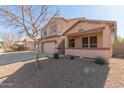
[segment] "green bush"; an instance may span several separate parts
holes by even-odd
[[[95,59],[95,63],[101,65],[103,65],[107,63],[107,60],[105,58],[101,57],[96,57]]]
[[[59,54],[58,53],[54,53],[53,56],[54,59],[59,59]]]

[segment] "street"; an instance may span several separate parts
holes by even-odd
[[[31,51],[26,51],[22,52],[18,52],[4,53],[0,53],[0,66],[3,65],[14,63],[20,62],[24,62],[24,61],[33,59],[35,55],[35,53]],[[52,55],[44,53],[41,52],[39,55],[39,57],[52,56]]]

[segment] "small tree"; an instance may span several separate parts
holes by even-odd
[[[117,39],[119,42],[124,42],[124,38],[123,38],[119,36]]]
[[[15,42],[18,41],[19,37],[18,33],[14,32],[4,31],[6,32],[0,32],[0,36],[4,42],[3,41],[3,45],[4,51],[13,51],[12,47]]]
[[[18,29],[19,31],[20,29],[20,33],[26,33],[26,35],[34,40],[35,50],[36,55],[35,57],[36,63],[36,67],[39,67],[38,55],[39,53],[39,46],[41,39],[42,41],[42,37],[43,33],[42,35],[43,30],[45,30],[48,26],[52,24],[52,20],[58,15],[58,11],[55,7],[51,6],[41,5],[43,6],[25,6],[22,5],[18,6],[1,6],[0,9],[0,15],[2,22],[3,22],[9,25],[10,26],[12,26]]]

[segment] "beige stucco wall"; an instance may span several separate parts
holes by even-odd
[[[77,32],[78,31],[80,30],[78,29],[88,30],[96,28],[105,26],[105,24],[101,23],[97,23],[93,22],[95,23],[91,22],[92,23],[88,22],[84,21],[85,22],[81,22],[70,30],[68,33],[68,34]]]
[[[53,38],[44,39],[40,42],[45,42],[53,40],[57,40],[59,38],[57,37],[51,37]]]
[[[65,34],[65,48],[68,48],[69,46],[69,39]]]
[[[103,32],[97,34],[98,38],[97,40],[98,44],[99,49],[100,48],[103,47]]]
[[[108,59],[111,57],[110,52],[110,50],[90,50],[86,49],[88,50],[76,49],[65,49],[65,55],[70,55],[84,57],[94,58],[100,56],[101,56]]]
[[[116,32],[111,32],[111,43],[113,46],[114,42],[116,42]]]
[[[52,25],[56,24],[57,26],[57,31],[54,33],[55,32],[51,33],[50,33],[52,29],[51,28],[50,26],[46,29],[47,33],[47,35],[43,37],[46,37],[56,35],[65,31],[75,23],[79,20],[83,18],[76,19],[74,20],[70,20],[61,18],[57,18],[52,21],[54,21],[56,22],[52,22],[54,23]]]
[[[75,38],[75,49],[69,49],[69,46],[66,50],[65,48],[65,55],[71,55],[83,57],[87,57],[94,58],[98,56],[101,56],[108,59],[111,57],[111,50],[106,50],[102,49],[103,48],[108,48],[111,46],[107,47],[104,47],[103,42],[103,32],[98,32],[100,33],[94,33],[86,35],[74,37],[72,38]],[[82,46],[82,37],[89,37],[90,39],[90,36],[97,36],[97,44],[98,48],[101,48],[101,49],[88,49],[90,50],[86,49],[83,49]],[[105,37],[109,40],[109,44],[110,42],[109,38],[110,39],[111,38]],[[91,41],[87,42],[90,43],[90,42]],[[67,36],[66,38],[68,38]],[[108,42],[107,40],[106,42]]]
[[[81,48],[82,46],[82,37],[80,35],[79,37],[75,37],[75,48]]]
[[[54,22],[50,25],[56,25],[57,26],[56,31],[56,32],[49,33],[52,31],[52,30],[50,26],[49,24],[49,27],[45,30],[47,31],[47,35],[43,37],[46,37],[56,35],[61,32],[67,27],[68,23],[67,22],[62,19],[64,18],[57,18],[53,20]]]
[[[58,23],[57,26],[57,33],[60,33],[67,27],[68,23],[62,19],[60,19],[56,22]]]
[[[77,50],[71,49],[65,49],[65,54],[68,55],[68,54],[71,55],[71,54],[77,56],[79,55],[80,56],[94,57],[98,56],[102,56],[108,58],[112,55],[112,43],[113,41],[111,37],[111,32],[109,27],[108,24],[102,23],[93,22],[89,22],[83,21],[85,22],[80,22],[79,24],[74,27],[67,33],[65,34],[67,35],[71,33],[74,33],[79,31],[79,29],[87,30],[94,29],[100,27],[105,27],[105,28],[102,32],[89,34],[87,36],[86,34],[84,35],[75,37],[75,48],[82,48],[82,37],[88,36],[88,37],[96,35],[97,37],[98,48],[110,48],[110,50],[81,50],[75,49]],[[48,29],[47,36],[55,35],[56,34],[62,32],[66,29],[72,25],[73,25],[74,21],[76,22],[74,19],[73,22],[68,23],[62,19],[60,18],[57,22],[56,20],[57,24],[57,32],[52,34],[50,33],[51,29],[49,27]],[[69,43],[68,40],[69,39],[66,35],[65,38],[65,48],[68,48]],[[57,40],[58,38],[48,38],[50,39],[46,39],[43,41],[55,40],[55,39]]]
[[[83,57],[89,57],[93,58],[99,56],[105,57],[106,58],[110,58],[112,55],[112,43],[115,38],[112,39],[111,36],[112,34],[110,29],[108,25],[109,24],[94,23],[85,22],[81,22],[81,23],[70,30],[66,35],[77,32],[78,30],[82,28],[82,29],[87,30],[99,27],[101,27],[105,26],[105,29],[102,31],[98,33],[95,32],[95,33],[88,34],[80,36],[74,37],[72,38],[75,38],[75,48],[80,48],[78,49],[69,49],[69,46],[66,50],[65,48],[65,54],[67,55],[71,55]],[[88,36],[90,39],[90,36],[94,36],[96,35],[97,37],[97,44],[98,48],[103,48],[103,49],[93,49],[94,50],[90,49],[89,50],[87,49],[81,49],[82,47],[82,37]],[[110,50],[104,50],[104,47],[105,48],[110,48]]]
[[[116,44],[116,32],[111,32],[111,43],[110,44],[111,48],[110,46],[111,50],[111,56],[114,55],[114,52],[113,47],[115,42]]]
[[[57,19],[54,19],[50,25],[45,29],[45,33],[46,32],[48,33],[43,37],[47,37],[51,36],[56,35],[58,30],[55,32],[53,32],[53,28],[52,30],[51,25],[56,25],[56,27],[58,23]],[[58,29],[58,28],[57,27],[57,29]],[[51,32],[52,32],[52,33],[51,34]]]
[[[97,36],[97,46],[98,48],[102,48],[103,46],[103,38],[102,40],[103,36],[103,33],[101,32],[97,33],[94,33],[86,35],[79,36],[75,37],[71,37],[71,38],[75,38],[75,48],[82,48],[82,38],[84,37],[88,37],[89,39],[87,40],[90,40],[90,36]],[[90,45],[90,41],[88,41],[89,46]]]
[[[109,27],[107,25],[103,31],[103,47],[106,48],[110,48],[111,46],[111,32]]]
[[[67,34],[67,35],[73,33],[75,33],[79,31],[79,29],[87,30],[94,29],[100,27],[105,27],[105,30],[104,28],[103,33],[96,33],[98,34],[95,33],[89,34],[89,36],[96,35],[98,36],[98,47],[110,48],[111,44],[111,32],[109,27],[108,24],[101,23],[97,23],[93,22],[95,23],[91,22],[92,23],[88,22],[80,22],[77,26],[73,27]],[[80,42],[79,38],[80,40],[79,36],[76,41],[79,41]],[[79,44],[75,47],[79,47],[80,45]]]

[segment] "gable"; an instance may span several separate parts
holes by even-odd
[[[107,25],[103,23],[90,22],[82,21],[78,23],[67,32],[67,34],[75,33],[78,32],[82,31],[86,31],[97,28],[102,27]]]
[[[61,32],[64,30],[62,29],[65,29],[67,27],[68,23],[69,22],[67,22],[62,18],[58,18],[54,19],[52,24],[47,27],[44,32],[44,34],[45,32],[44,37],[56,35]],[[54,21],[55,21],[55,22],[54,23]]]

